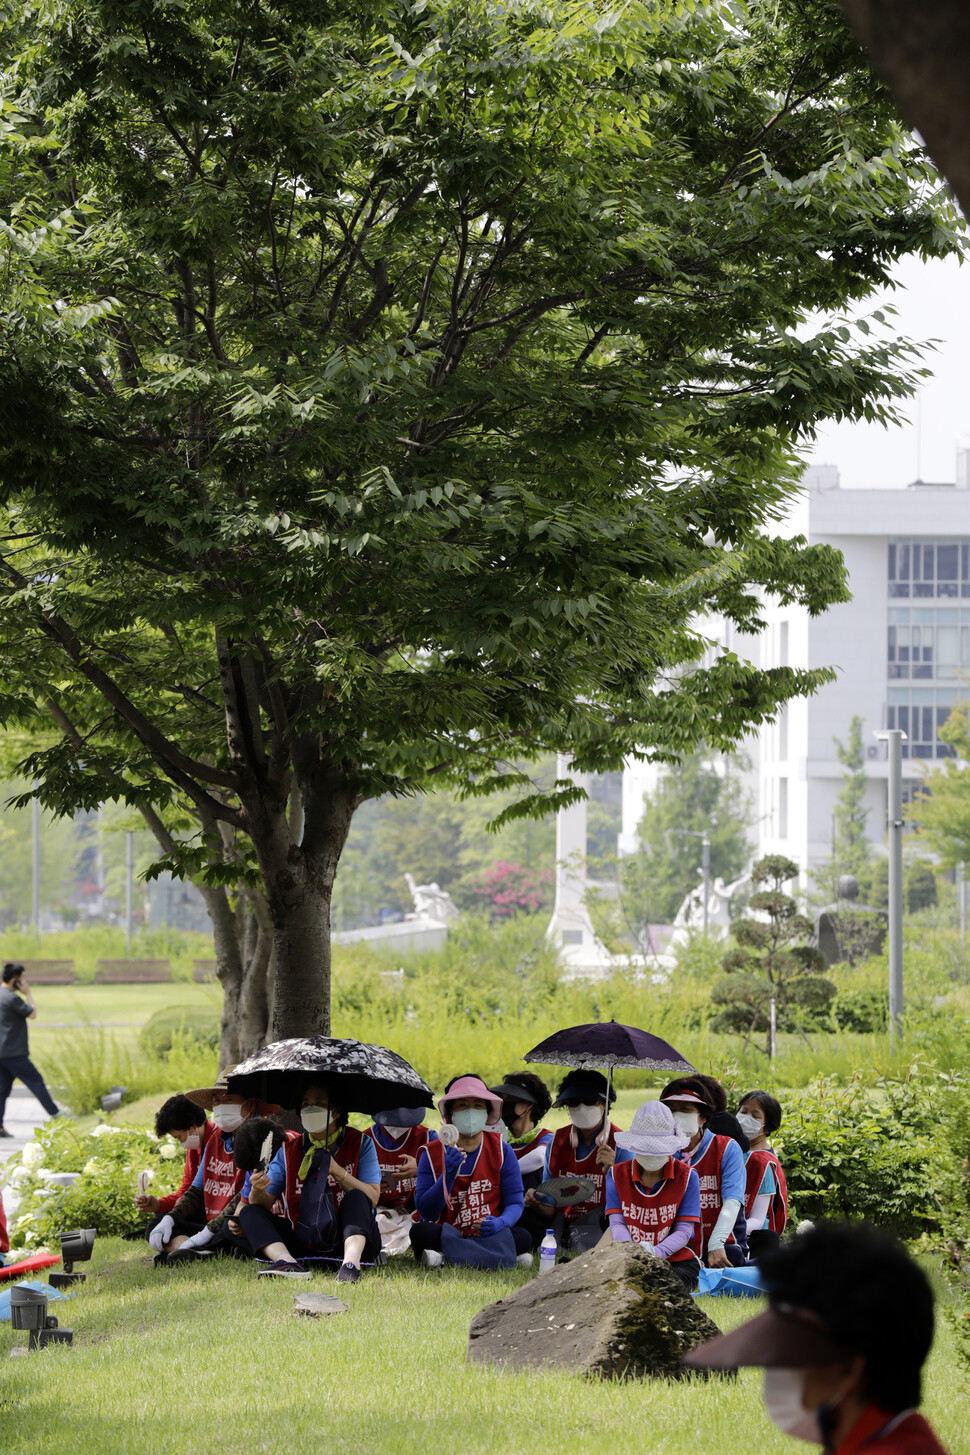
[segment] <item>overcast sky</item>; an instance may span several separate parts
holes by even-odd
[[[957,445],[970,447],[970,262],[962,267],[954,260],[925,263],[909,258],[896,270],[900,287],[884,296],[897,308],[896,330],[913,341],[938,340],[936,352],[927,352],[925,362],[934,371],[920,392],[921,444],[919,451],[921,479],[930,482],[954,481]],[[865,423],[832,425],[820,432],[810,463],[838,465],[843,488],[903,487],[916,479],[918,456],[915,399],[904,406],[911,419],[907,426],[889,430]],[[864,316],[879,306],[879,298],[857,311]]]

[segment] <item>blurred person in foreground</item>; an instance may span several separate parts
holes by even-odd
[[[770,1309],[727,1334],[714,1338],[685,1357],[687,1363],[700,1368],[729,1369],[751,1366],[764,1368],[763,1394],[767,1414],[774,1424],[790,1436],[821,1446],[828,1455],[947,1455],[928,1423],[918,1412],[921,1396],[921,1371],[931,1347],[934,1329],[933,1295],[925,1274],[894,1239],[871,1227],[826,1222],[789,1240],[759,1263]]]
[[[22,964],[8,961],[3,968],[0,986],[0,1137],[12,1137],[13,1133],[5,1128],[4,1121],[7,1100],[15,1080],[20,1080],[34,1096],[50,1117],[59,1116],[59,1109],[49,1093],[41,1073],[30,1060],[27,1021],[36,1018],[36,1007]]]

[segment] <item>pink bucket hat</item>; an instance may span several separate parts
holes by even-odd
[[[491,1109],[488,1118],[487,1125],[494,1125],[502,1118],[502,1099],[490,1091],[482,1079],[475,1075],[463,1075],[450,1085],[437,1103],[438,1109],[443,1121],[449,1121],[448,1106],[456,1099],[471,1097],[485,1101]]]

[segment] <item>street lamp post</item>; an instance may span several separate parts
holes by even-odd
[[[887,742],[888,766],[888,834],[889,842],[888,887],[889,912],[888,929],[889,992],[889,1028],[891,1045],[902,1038],[903,1024],[903,861],[902,747],[907,735],[899,728],[876,733],[877,738]]]

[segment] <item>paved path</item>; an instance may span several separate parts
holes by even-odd
[[[16,1083],[8,1098],[4,1120],[5,1128],[14,1135],[10,1138],[0,1138],[0,1164],[5,1163],[8,1157],[21,1150],[27,1142],[33,1139],[36,1128],[45,1124],[48,1119],[47,1114],[33,1095],[20,1085]]]

